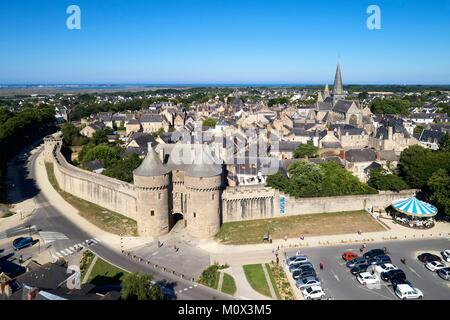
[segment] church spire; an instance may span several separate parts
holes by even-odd
[[[340,65],[338,62],[337,66],[334,83],[333,90],[333,94],[336,95],[340,95],[344,94],[342,80]]]

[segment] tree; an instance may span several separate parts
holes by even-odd
[[[408,100],[405,100],[397,98],[387,98],[383,99],[377,98],[372,101],[371,108],[372,112],[376,114],[392,114],[403,115],[407,116],[409,113],[409,108],[411,104]]]
[[[358,95],[358,99],[360,100],[364,100],[369,98],[369,95],[367,91],[362,91],[364,92],[360,92]]]
[[[378,190],[385,190],[398,191],[408,189],[409,186],[399,176],[395,175],[388,171],[380,168],[380,169],[370,171],[370,177],[368,181],[369,186]]]
[[[74,141],[79,138],[80,138],[80,129],[73,124],[71,123],[65,122],[67,123],[62,124],[61,128],[64,144],[68,146],[72,146]]]
[[[88,144],[90,145],[85,146],[79,154],[79,161],[84,164],[89,161],[98,160],[102,161],[103,165],[107,168],[111,166],[119,160],[121,159],[124,152],[124,149],[119,146],[111,146],[103,144],[96,146],[92,144]],[[83,150],[86,148],[86,151]]]
[[[292,163],[288,169],[290,181],[289,190],[288,188],[290,194],[297,197],[303,196],[306,197],[310,197],[317,196],[321,189],[322,182],[324,175],[319,166],[313,163],[303,160]]]
[[[128,300],[164,300],[164,294],[160,286],[152,283],[152,278],[150,275],[146,275],[137,273],[128,273],[124,278],[122,282],[122,287],[121,294],[123,299]]]
[[[98,145],[104,143],[108,143],[108,138],[107,136],[112,134],[113,132],[112,128],[106,127],[105,128],[99,129],[95,131],[91,139],[92,143],[93,143],[96,145]]]
[[[213,118],[208,118],[203,121],[203,126],[210,127],[210,128],[214,128],[216,126],[217,122],[217,120]]]
[[[413,145],[404,150],[401,154],[398,166],[399,174],[410,187],[422,189],[427,186],[428,181],[434,172],[441,168],[450,171],[450,161],[448,161],[450,155],[449,151],[434,152],[429,149],[426,149],[418,145]]]
[[[105,175],[114,178],[118,179],[125,182],[132,183],[133,181],[133,171],[142,163],[142,159],[136,154],[130,154],[125,157],[116,161],[102,173]]]
[[[300,144],[294,151],[294,158],[303,158],[308,157],[312,158],[317,157],[319,150],[318,148],[311,144]]]
[[[158,137],[165,132],[164,128],[162,127],[158,129],[159,130],[153,133],[152,132],[152,136],[155,138],[159,138]]]
[[[448,133],[446,133],[441,139],[439,142],[439,149],[442,151],[450,151],[450,134]]]
[[[288,189],[289,185],[289,180],[285,175],[280,172],[276,172],[278,173],[271,175],[267,177],[266,184],[271,187],[278,190],[282,191],[286,191]]]
[[[450,177],[445,169],[440,169],[433,173],[428,182],[428,186],[432,193],[432,197],[440,212],[447,214],[445,215],[450,215]]]

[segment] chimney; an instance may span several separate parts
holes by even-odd
[[[394,127],[390,126],[388,128],[388,140],[392,140],[393,138],[393,128]]]
[[[340,151],[339,157],[343,160],[345,160],[345,151],[346,150],[342,149]]]
[[[376,153],[376,159],[377,161],[381,161],[381,154],[380,150],[377,150]]]

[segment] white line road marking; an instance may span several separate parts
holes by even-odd
[[[199,284],[194,284],[194,287],[197,287],[198,285]]]
[[[407,267],[410,271],[411,269],[411,273],[412,272],[418,276],[420,278],[421,278],[423,277],[412,268],[408,266]]]
[[[188,289],[189,288],[184,288],[184,291],[187,291]]]
[[[189,289],[192,289],[194,287],[190,286],[189,285]]]
[[[159,252],[160,251],[155,251],[157,252],[152,253],[152,256],[154,256],[158,254]]]
[[[336,280],[340,282],[340,279],[339,278],[333,270],[331,270],[331,272]]]
[[[240,296],[241,299],[246,300],[251,300],[249,298],[242,296]]]

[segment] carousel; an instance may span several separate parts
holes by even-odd
[[[437,215],[437,208],[434,206],[425,202],[419,200],[414,196],[407,199],[403,199],[397,200],[392,203],[393,213],[393,219],[398,223],[405,226],[413,228],[426,229],[432,228],[435,222],[433,217]]]

